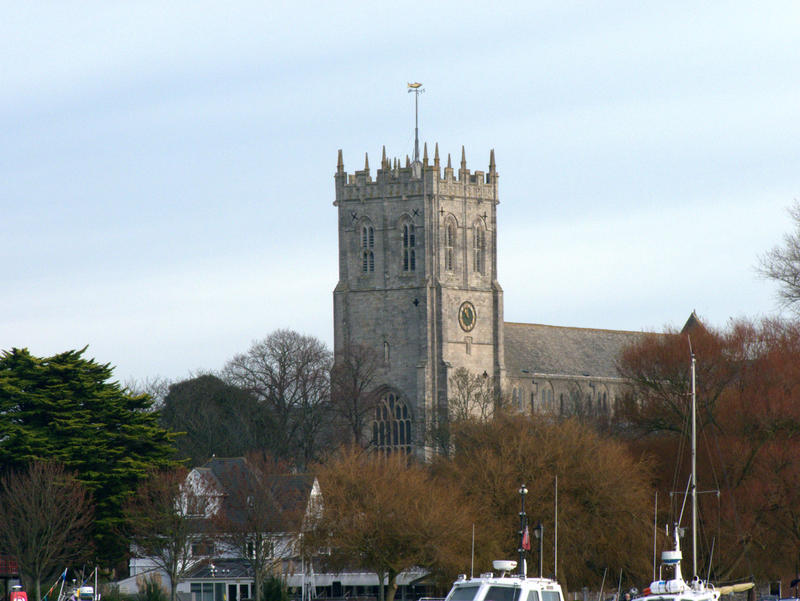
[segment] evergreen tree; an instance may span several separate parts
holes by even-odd
[[[52,460],[63,464],[92,494],[95,504],[94,536],[98,556],[110,563],[123,555],[126,543],[118,534],[123,523],[122,506],[149,470],[173,466],[171,434],[158,425],[158,413],[152,410],[152,399],[146,395],[131,395],[116,382],[110,380],[113,371],[110,365],[83,358],[86,349],[74,350],[43,358],[35,357],[26,349],[15,348],[0,355],[0,469],[19,469],[36,460]]]

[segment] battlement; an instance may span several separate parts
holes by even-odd
[[[344,168],[342,149],[338,151],[337,171],[335,175],[337,200],[361,199],[378,197],[415,195],[424,193],[463,194],[474,197],[490,199],[495,198],[498,175],[495,164],[494,149],[490,151],[488,172],[478,170],[471,172],[467,167],[464,148],[462,145],[460,169],[454,171],[449,153],[446,166],[442,168],[440,162],[438,142],[435,146],[433,161],[429,160],[427,147],[425,143],[422,161],[412,163],[407,155],[403,167],[399,158],[387,159],[385,145],[383,148],[380,168],[376,169],[375,178],[371,175],[368,155],[365,154],[364,168],[348,174]]]

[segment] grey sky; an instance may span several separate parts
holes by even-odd
[[[800,195],[800,4],[796,2],[638,2],[236,3],[146,2],[6,3],[0,23],[0,259],[4,268],[0,304],[0,349],[25,346],[39,356],[88,345],[90,355],[117,366],[117,378],[186,377],[191,370],[220,368],[228,358],[278,327],[294,328],[332,343],[332,291],[337,279],[336,213],[332,205],[336,149],[343,148],[346,170],[361,169],[367,151],[374,170],[383,144],[392,158],[413,152],[413,98],[405,92],[406,81],[422,81],[420,137],[457,161],[464,144],[470,169],[487,169],[490,148],[495,148],[500,175],[499,268],[507,321],[637,330],[681,324],[692,309],[718,327],[732,317],[765,315],[775,310],[774,286],[754,275],[755,260],[791,227],[785,208]]]

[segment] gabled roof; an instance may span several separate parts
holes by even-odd
[[[615,365],[621,349],[643,338],[647,333],[641,332],[554,326],[538,324],[506,323],[504,325],[504,344],[506,372],[509,378],[529,377],[533,374],[576,377],[581,376],[600,378],[620,378]]]
[[[227,507],[230,517],[235,520],[241,511],[231,506],[230,500],[238,494],[249,494],[246,489],[257,491],[256,495],[263,499],[263,495],[268,495],[270,501],[266,504],[272,508],[268,511],[281,518],[281,531],[298,530],[308,509],[316,478],[310,474],[266,474],[264,482],[259,482],[260,475],[254,472],[244,457],[224,458],[212,457],[206,464],[193,470],[199,475],[203,476],[222,499],[223,505]]]

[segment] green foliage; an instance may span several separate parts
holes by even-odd
[[[94,535],[98,556],[109,562],[121,557],[125,550],[125,542],[118,534],[122,521],[121,507],[145,474],[152,469],[173,465],[171,435],[158,424],[158,414],[152,410],[152,401],[148,395],[130,395],[116,382],[111,381],[112,367],[82,358],[86,348],[43,358],[35,357],[26,349],[5,350],[0,358],[0,467],[18,469],[36,460],[54,460],[73,471],[93,496],[95,503]]]
[[[282,579],[272,576],[267,578],[263,584],[260,599],[257,601],[288,601],[289,598],[288,591]]]

